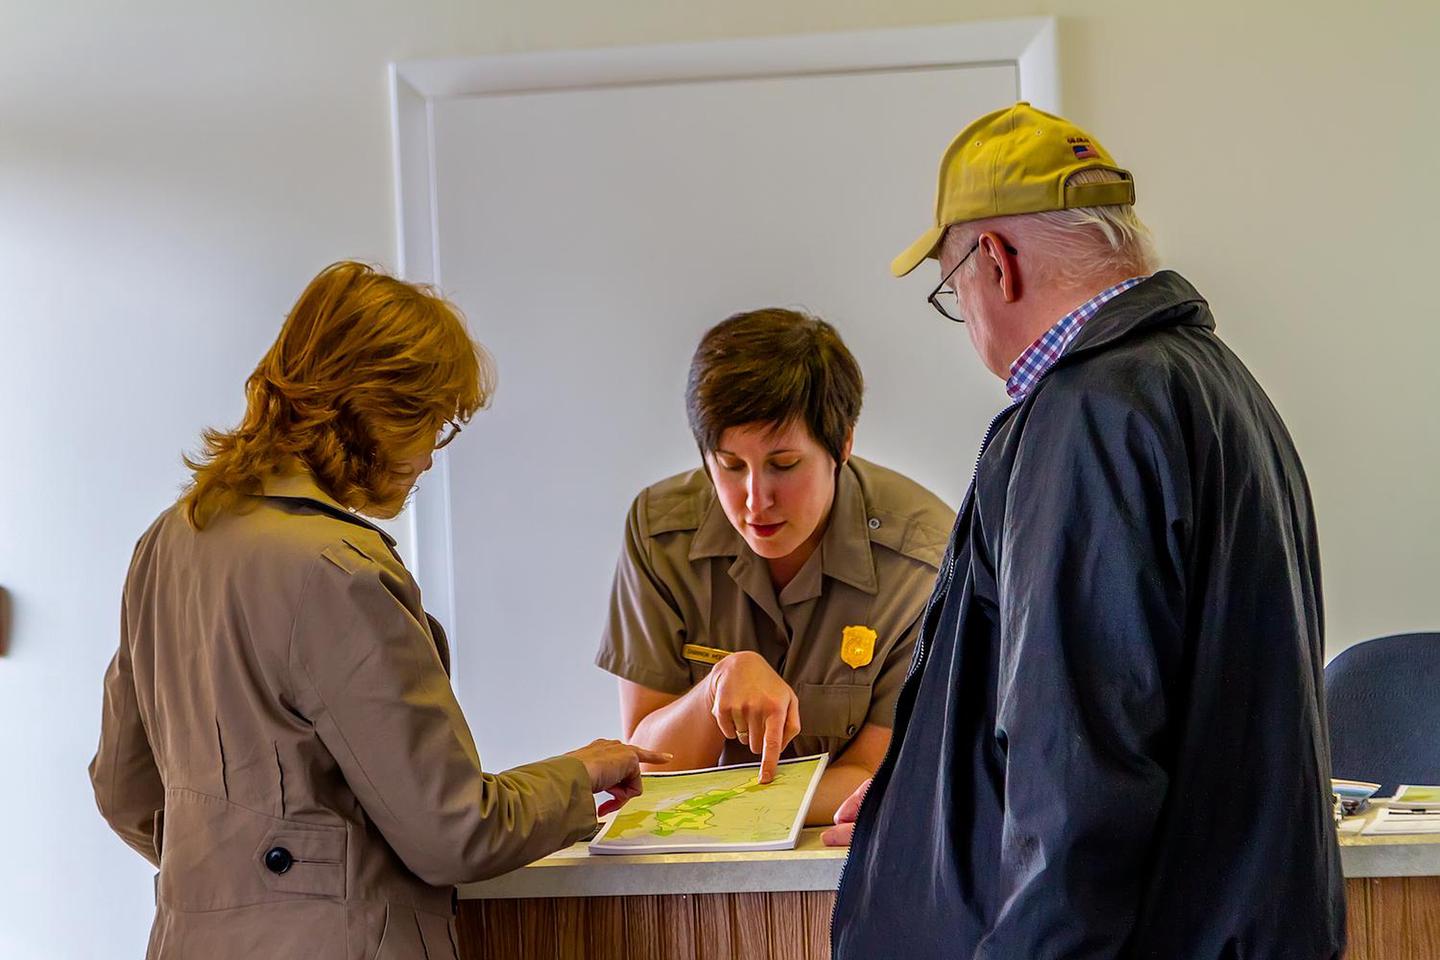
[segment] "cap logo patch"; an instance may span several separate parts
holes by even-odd
[[[1077,159],[1087,159],[1096,158],[1099,156],[1092,147],[1087,143],[1072,143],[1072,151]]]

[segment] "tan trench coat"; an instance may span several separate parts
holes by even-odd
[[[497,875],[574,842],[595,828],[595,808],[583,764],[561,756],[494,775],[482,772],[476,746],[448,681],[448,646],[438,624],[422,610],[419,591],[383,532],[348,512],[301,473],[275,479],[247,512],[221,515],[200,533],[190,528],[177,506],[161,515],[138,543],[125,587],[120,646],[107,672],[100,745],[90,769],[99,809],[123,840],[159,868],[148,958],[359,960],[454,958],[453,885]]]

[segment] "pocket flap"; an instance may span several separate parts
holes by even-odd
[[[278,892],[342,898],[345,892],[344,858],[347,832],[342,828],[286,823],[267,832],[265,840],[258,846],[253,859],[267,887]],[[266,865],[266,855],[277,848],[285,850],[291,859],[290,866],[282,873],[276,873]]]
[[[855,736],[864,722],[872,692],[868,685],[854,684],[822,684],[808,683],[797,685],[796,690],[800,712],[801,730],[804,735],[816,737],[845,739]]]

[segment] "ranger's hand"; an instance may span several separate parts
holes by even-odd
[[[762,757],[759,782],[763,784],[773,781],[780,754],[801,730],[798,699],[791,688],[760,655],[752,651],[742,651],[727,656],[714,666],[707,679],[710,711],[723,735],[747,745],[751,751]]]

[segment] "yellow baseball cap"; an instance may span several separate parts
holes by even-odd
[[[1062,118],[1040,111],[1023,101],[984,116],[970,124],[951,142],[940,163],[934,225],[891,263],[893,275],[903,277],[925,260],[934,257],[947,228],[954,224],[995,217],[1080,207],[1135,203],[1134,181],[1129,172],[1115,165],[1111,155],[1089,134]],[[1079,171],[1098,168],[1113,171],[1124,178],[1120,181],[1068,185],[1066,180]]]

